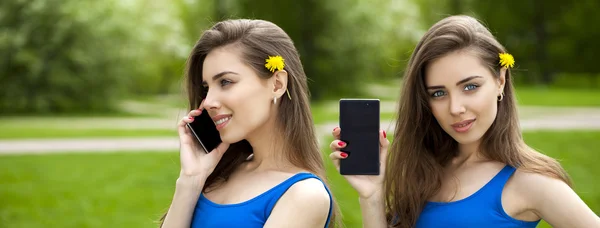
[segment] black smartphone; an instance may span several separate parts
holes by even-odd
[[[341,150],[349,155],[348,157],[340,160],[340,173],[343,175],[379,175],[380,167],[379,149],[380,147],[379,139],[380,119],[380,103],[379,99],[340,99],[339,104],[339,125],[341,129],[340,136],[340,140],[346,143],[346,147]]]
[[[190,130],[204,150],[209,153],[219,145],[222,141],[219,133],[217,129],[215,124],[212,119],[209,115],[207,111],[203,111],[200,115],[196,117],[192,123],[188,123],[187,125]]]

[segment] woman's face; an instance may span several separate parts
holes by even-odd
[[[222,141],[228,143],[234,143],[245,139],[257,129],[266,124],[269,119],[274,115],[273,108],[273,87],[272,79],[261,79],[251,67],[242,61],[241,57],[241,53],[237,48],[229,46],[219,48],[215,49],[208,54],[203,63],[203,68],[202,77],[204,86],[207,91],[206,97],[203,102],[203,107],[209,114],[215,123],[220,134]]]
[[[495,120],[497,113],[497,103],[504,86],[504,68],[500,78],[494,76],[473,52],[468,50],[462,50],[450,53],[430,63],[426,69],[425,82],[429,97],[429,104],[433,114],[441,128],[458,142],[463,145],[477,143],[487,131]]]

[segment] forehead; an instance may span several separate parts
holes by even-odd
[[[481,76],[485,78],[493,78],[493,76],[489,70],[472,51],[462,50],[460,51],[455,51],[433,61],[426,67],[425,82],[427,86],[454,84],[462,79],[472,76]]]
[[[202,72],[202,77],[203,81],[209,82],[213,76],[222,72],[227,71],[235,72],[239,74],[248,70],[246,64],[242,61],[241,57],[241,53],[238,49],[233,47],[226,46],[224,47],[217,48],[209,52],[205,59],[203,63]]]

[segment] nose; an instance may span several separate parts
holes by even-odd
[[[210,90],[209,90],[204,100],[202,105],[205,110],[215,110],[221,107],[221,103],[218,101],[218,97],[217,94],[216,94]]]
[[[462,114],[466,112],[466,109],[464,105],[464,101],[462,100],[460,96],[450,96],[450,103],[449,107],[450,111],[451,114],[457,116]]]

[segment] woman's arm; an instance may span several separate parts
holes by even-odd
[[[363,227],[368,228],[383,228],[388,227],[385,212],[385,201],[384,197],[382,193],[378,193],[367,199],[360,198],[359,200],[363,221]]]
[[[204,180],[200,180],[196,178],[186,177],[181,177],[177,179],[175,191],[171,205],[163,223],[162,228],[189,228],[192,220],[194,209],[204,184]]]
[[[534,212],[548,223],[554,227],[584,228],[595,227],[600,227],[600,219],[568,185],[560,180],[539,174],[528,173],[526,178],[528,183],[523,186],[528,188],[524,190],[526,196],[529,200]]]
[[[180,158],[181,168],[179,177],[176,182],[176,188],[172,203],[161,227],[166,228],[190,227],[193,212],[198,199],[208,177],[213,171],[225,152],[230,146],[226,143],[222,143],[208,154],[199,146],[191,132],[187,127],[187,123],[194,122],[194,117],[198,116],[203,112],[200,110],[192,110],[189,114],[180,121],[178,125],[178,133],[180,137]]]

